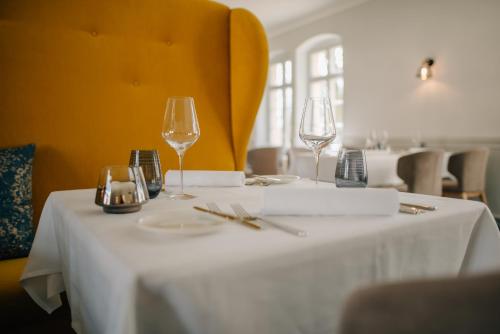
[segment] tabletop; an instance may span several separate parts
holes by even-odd
[[[438,206],[438,210],[419,215],[369,216],[310,216],[306,217],[274,216],[273,220],[306,230],[309,237],[299,238],[275,229],[254,230],[238,223],[224,222],[214,233],[194,236],[162,234],[146,231],[138,227],[140,217],[160,216],[172,221],[188,216],[195,220],[201,217],[191,208],[195,205],[205,206],[207,202],[217,202],[223,211],[230,212],[229,204],[239,202],[252,213],[260,211],[263,187],[201,188],[188,188],[197,198],[190,201],[171,201],[163,194],[146,204],[140,212],[123,215],[106,214],[93,204],[94,190],[53,192],[46,202],[26,269],[21,279],[26,290],[41,307],[50,312],[60,305],[59,294],[66,289],[72,311],[72,324],[77,333],[144,333],[157,332],[196,333],[335,333],[343,302],[349,293],[358,287],[369,284],[415,278],[433,277],[485,272],[500,269],[500,240],[498,230],[489,210],[483,203],[436,197],[401,193],[401,201]]]
[[[397,173],[397,165],[400,157],[425,150],[424,148],[419,148],[402,151],[376,150],[365,150],[365,154],[368,172],[368,185],[372,187],[383,186],[396,186],[404,183]],[[291,163],[289,173],[307,178],[313,178],[315,171],[313,154],[310,152],[302,152],[294,154]],[[334,154],[322,154],[320,157],[319,176],[319,180],[326,182],[335,182],[335,171],[338,157]],[[441,174],[443,178],[456,179],[448,170],[448,161],[453,152],[444,152]]]

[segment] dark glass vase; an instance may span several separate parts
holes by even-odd
[[[368,181],[367,166],[364,151],[355,149],[347,149],[343,148],[339,154],[338,157],[335,175],[336,187],[353,187],[362,188],[367,187]]]
[[[161,191],[163,183],[163,178],[160,160],[157,150],[132,150],[130,156],[129,165],[135,167],[141,167],[143,172],[150,199],[156,198]]]

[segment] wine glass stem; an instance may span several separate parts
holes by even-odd
[[[184,152],[178,152],[179,161],[180,175],[181,190],[181,194],[184,194],[183,185],[183,162]]]
[[[318,184],[319,166],[319,161],[321,150],[319,149],[315,150],[314,149],[315,165],[315,183]]]

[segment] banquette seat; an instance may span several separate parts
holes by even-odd
[[[266,37],[260,22],[249,12],[243,9],[233,9],[209,0],[171,0],[111,1],[85,0],[65,1],[5,0],[0,2],[0,147],[33,143],[37,145],[33,175],[34,224],[38,221],[44,203],[49,193],[56,190],[95,187],[99,170],[106,165],[127,163],[131,148],[158,148],[164,169],[177,168],[177,159],[174,151],[163,142],[160,133],[165,104],[168,96],[194,96],[202,136],[185,157],[186,169],[244,170],[246,149],[267,76],[268,52]],[[0,294],[17,295],[24,293],[17,281],[25,259],[0,261],[0,271],[3,277]],[[8,318],[8,311],[1,309],[2,317]]]

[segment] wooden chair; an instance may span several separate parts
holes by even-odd
[[[450,197],[459,197],[466,199],[477,197],[486,204],[487,202],[487,198],[485,192],[485,185],[486,171],[489,154],[489,148],[478,148],[476,149],[455,154],[450,157],[448,167],[449,171],[457,178],[457,183],[443,183],[443,195]]]
[[[253,174],[262,175],[272,175],[279,174],[281,169],[281,165],[282,151],[281,147],[265,147],[263,148],[258,148],[249,150],[247,156],[247,160]]]
[[[397,172],[399,177],[404,181],[408,188],[408,192],[439,196],[442,194],[442,164],[444,152],[440,150],[433,150],[414,153],[401,157],[398,161]]]

